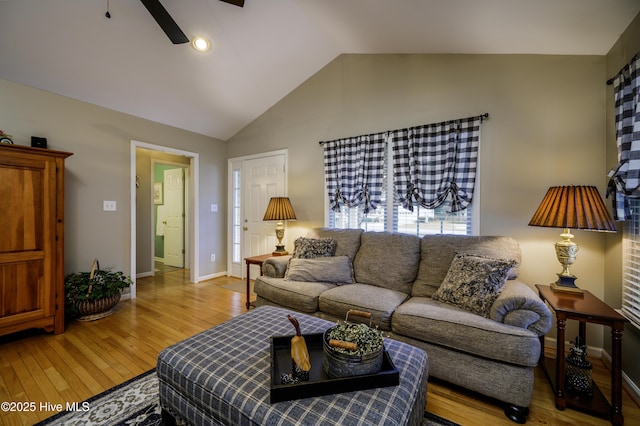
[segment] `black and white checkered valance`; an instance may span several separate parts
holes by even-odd
[[[619,164],[609,173],[610,179],[606,196],[612,195],[614,206],[614,219],[619,220],[625,220],[630,218],[627,198],[640,198],[640,52],[619,73],[613,80],[615,109],[616,135]]]
[[[451,195],[451,212],[463,210],[471,203],[475,182],[482,116],[473,117],[414,127],[390,132],[393,154],[394,185],[400,204],[406,209],[412,211],[414,203],[429,209],[433,209],[441,205]]]
[[[325,177],[329,200],[330,209],[339,213],[341,206],[352,207],[363,206],[364,213],[374,210],[380,204],[383,190],[383,180],[385,168],[386,132],[331,141],[323,143]]]
[[[412,211],[415,204],[431,209],[438,207],[451,195],[451,212],[463,210],[471,203],[475,182],[480,134],[480,125],[485,115],[379,133],[323,142],[325,177],[331,211],[339,212],[341,206],[352,207],[363,206],[364,213],[374,210],[382,201],[388,142],[392,143],[393,155],[393,181],[397,198],[405,209]]]

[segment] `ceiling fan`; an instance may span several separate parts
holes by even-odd
[[[189,43],[189,39],[183,32],[167,11],[162,5],[159,0],[141,0],[141,1],[153,17],[169,38],[173,44]],[[236,6],[243,7],[244,5],[244,0],[219,0]]]

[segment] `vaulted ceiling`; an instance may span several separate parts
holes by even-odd
[[[208,53],[198,53],[187,44],[173,45],[139,0],[0,0],[0,78],[16,82],[223,140],[228,139],[340,54],[347,53],[428,53],[605,55],[640,10],[640,0],[248,0],[242,8],[216,0],[160,0],[187,36],[206,35],[214,45]]]

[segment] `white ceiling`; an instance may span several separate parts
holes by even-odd
[[[223,140],[228,139],[340,54],[347,53],[453,53],[605,55],[640,10],[640,0],[246,0],[244,9],[215,0],[160,0],[188,37],[201,33],[213,41],[213,49],[205,54],[196,53],[188,44],[173,45],[141,3],[136,0],[0,0],[0,78],[20,83]],[[104,17],[109,6],[111,20]]]

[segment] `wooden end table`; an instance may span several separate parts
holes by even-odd
[[[262,275],[262,265],[265,260],[274,256],[271,254],[264,254],[266,255],[261,255],[249,257],[245,258],[246,266],[246,307],[248,310],[252,306],[250,302],[250,265],[258,265],[260,269],[260,275]]]
[[[544,356],[544,336],[541,337],[541,349],[540,363],[550,382],[555,394],[556,409],[563,410],[568,407],[610,420],[613,425],[622,425],[624,421],[622,410],[622,372],[621,349],[624,324],[628,320],[589,292],[585,290],[583,295],[576,295],[568,293],[554,292],[549,286],[536,284],[540,297],[555,311],[557,326],[557,344],[555,360]],[[612,350],[611,359],[611,402],[609,403],[594,381],[593,386],[593,396],[575,394],[566,391],[565,380],[565,329],[567,320],[579,320],[579,337],[586,345],[586,323],[592,323],[604,325],[611,327]]]

